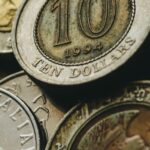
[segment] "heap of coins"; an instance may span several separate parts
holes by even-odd
[[[150,52],[144,55],[143,51],[150,48],[150,1],[148,0],[0,0],[0,101],[0,150],[150,150],[150,72],[147,65],[140,64],[139,60],[145,60],[150,57]],[[147,72],[148,77],[144,76]],[[145,67],[146,73],[144,72]]]

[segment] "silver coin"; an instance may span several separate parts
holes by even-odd
[[[32,114],[26,105],[18,98],[6,90],[0,89],[0,149],[5,150],[40,150],[40,139],[37,125],[35,120]]]
[[[149,128],[150,118],[149,120],[150,112],[150,81],[141,81],[130,85],[124,89],[120,90],[115,96],[111,96],[107,98],[83,103],[78,105],[69,112],[64,119],[58,126],[56,131],[52,138],[47,145],[46,150],[75,150],[73,149],[80,150],[95,150],[99,149],[106,150],[137,150],[141,149],[148,150],[150,147],[150,137]],[[120,145],[123,148],[119,148]]]
[[[112,0],[108,1],[104,0],[87,0],[89,1],[81,0],[66,0],[62,1],[58,0],[33,0],[31,1],[26,1],[22,6],[15,22],[13,33],[13,47],[16,58],[22,67],[31,75],[41,81],[52,84],[65,85],[70,85],[79,84],[94,80],[103,76],[104,76],[117,68],[128,60],[137,50],[144,40],[150,29],[150,9],[149,0]]]
[[[64,112],[56,106],[55,106],[50,98],[43,92],[42,92],[41,88],[34,83],[23,71],[17,73],[7,77],[4,79],[0,81],[0,87],[1,87],[9,91],[14,94],[20,98],[25,102],[35,115],[42,126],[45,132],[48,141],[49,137],[50,138],[56,127],[56,126],[61,119],[64,115]]]
[[[8,53],[12,52],[11,39],[11,33],[13,20],[15,16],[17,10],[21,2],[21,0],[1,0],[0,3],[0,42],[1,40],[0,45],[0,54],[4,53]]]

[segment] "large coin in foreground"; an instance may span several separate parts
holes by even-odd
[[[0,42],[1,40],[0,45],[0,54],[4,53],[8,53],[12,52],[11,40],[11,36],[12,24],[17,10],[19,6],[22,1],[23,0],[0,0]]]
[[[18,61],[21,65],[29,74],[42,81],[50,84],[67,85],[79,84],[94,80],[106,75],[127,61],[136,51],[144,40],[150,29],[150,16],[149,18],[150,10],[149,0],[71,0],[37,0],[33,0],[31,1],[27,1],[22,5],[14,26],[13,35],[13,46],[15,55]]]
[[[5,90],[1,89],[0,90],[0,149],[5,150],[40,150],[40,139],[37,124],[36,126],[36,122],[32,114],[26,105],[18,98],[12,94]]]
[[[0,81],[0,87],[1,87],[9,91],[17,96],[23,100],[28,106],[35,115],[45,132],[47,139],[48,140],[54,131],[54,130],[56,127],[56,126],[60,120],[64,115],[64,112],[56,106],[55,105],[49,97],[43,92],[39,86],[35,84],[35,82],[31,79],[22,71],[7,77],[4,79]]]
[[[117,96],[113,96],[104,100],[99,100],[85,103],[77,106],[70,112],[68,114],[62,122],[58,127],[52,139],[47,146],[47,150],[149,150],[150,148],[150,81],[146,82],[139,82],[131,85],[124,89],[119,92]]]

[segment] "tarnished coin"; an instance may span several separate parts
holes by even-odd
[[[35,115],[45,131],[47,138],[48,139],[49,139],[61,118],[64,116],[64,112],[53,104],[51,99],[43,93],[41,89],[22,71],[12,75],[0,81],[0,87],[1,87],[9,91],[14,94],[20,98],[25,102]]]
[[[150,81],[140,82],[135,83],[124,89],[119,92],[118,95],[113,96],[102,101],[102,100],[95,101],[89,102],[84,103],[77,106],[70,112],[67,115],[60,125],[58,127],[55,134],[51,140],[48,144],[46,150],[149,150],[150,148]]]
[[[12,24],[14,18],[17,10],[22,0],[0,0],[0,42],[1,40],[0,45],[0,54],[3,53],[8,53],[12,52],[11,40],[11,36]]]
[[[40,150],[40,139],[37,124],[36,126],[36,122],[32,114],[26,105],[18,98],[6,90],[0,89],[0,150]]]
[[[117,68],[129,59],[141,44],[148,33],[150,28],[150,9],[149,0],[74,0],[37,0],[33,0],[31,1],[27,1],[22,5],[14,26],[13,35],[13,47],[17,59],[21,65],[29,74],[42,81],[51,84],[66,85],[81,84],[102,77]]]

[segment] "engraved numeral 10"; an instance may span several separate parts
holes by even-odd
[[[100,24],[99,29],[96,31],[93,29],[91,21],[91,14],[92,0],[79,0],[77,16],[77,20],[79,27],[84,35],[88,37],[88,38],[92,38],[92,39],[101,37],[105,35],[111,28],[115,20],[116,14],[117,9],[116,0],[101,0],[102,6],[102,20]],[[56,0],[54,4],[52,6],[52,12],[56,11],[57,9],[56,28],[54,46],[57,46],[70,43],[71,41],[69,37],[69,0]]]

